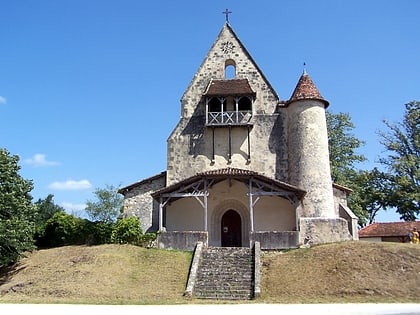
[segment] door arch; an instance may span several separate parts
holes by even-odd
[[[223,215],[221,221],[221,247],[242,247],[242,221],[239,213],[232,209],[228,209]]]

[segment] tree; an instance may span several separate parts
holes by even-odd
[[[16,155],[11,155],[6,149],[0,148],[0,266],[10,264],[18,261],[25,251],[30,250],[34,248],[34,221],[35,211],[30,193],[33,188],[32,181],[24,179],[19,173],[20,167],[18,164],[20,158]]]
[[[388,156],[380,159],[380,162],[388,168],[392,189],[389,195],[390,204],[396,208],[396,212],[400,214],[400,218],[406,221],[415,221],[420,212],[420,102],[413,101],[405,104],[405,112],[402,122],[392,124],[385,120],[384,123],[388,128],[387,132],[379,132],[381,143],[387,150]]]
[[[43,239],[45,232],[47,221],[53,217],[55,213],[60,212],[65,212],[64,208],[60,206],[55,204],[53,200],[54,196],[50,194],[44,199],[38,199],[34,204],[36,208],[35,227],[35,239],[38,245],[43,245],[38,243]]]
[[[85,209],[89,217],[94,221],[101,221],[106,223],[115,222],[117,218],[120,214],[122,210],[123,204],[123,197],[118,194],[118,189],[111,185],[106,185],[106,187],[101,189],[97,188],[94,193],[97,199],[97,201],[88,200]]]
[[[351,209],[356,213],[358,213],[359,221],[359,225],[362,226],[373,223],[378,212],[382,210],[385,210],[390,207],[389,201],[388,197],[391,189],[389,178],[390,179],[389,175],[376,168],[372,170],[360,170],[353,178],[354,182],[352,186],[353,190],[350,201]]]
[[[351,120],[349,113],[342,113],[334,114],[328,111],[326,114],[328,133],[329,151],[330,155],[331,171],[332,180],[337,183],[344,185],[349,184],[349,181],[356,172],[356,163],[362,162],[366,160],[366,157],[361,154],[357,154],[356,150],[360,148],[365,143],[359,139],[351,132],[355,127]]]
[[[349,206],[359,219],[359,225],[364,226],[368,220],[369,214],[363,201],[361,182],[360,173],[356,168],[356,164],[364,161],[367,159],[362,155],[355,152],[365,143],[355,136],[352,131],[355,127],[351,120],[350,115],[346,113],[341,113],[335,114],[327,111],[326,115],[328,134],[329,151],[330,157],[331,175],[333,182],[347,187],[353,190],[348,199]]]

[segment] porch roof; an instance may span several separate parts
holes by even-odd
[[[256,179],[264,183],[277,188],[277,189],[289,192],[294,193],[300,201],[305,195],[307,192],[294,186],[281,181],[276,180],[265,176],[254,171],[236,168],[232,168],[227,168],[219,169],[198,173],[193,176],[178,182],[170,186],[158,190],[152,194],[152,197],[156,199],[160,197],[161,195],[171,193],[179,190],[203,179],[212,179],[214,184],[215,183],[228,179],[233,179],[241,181],[247,181],[251,178]]]
[[[222,96],[233,95],[238,96],[247,95],[251,95],[255,96],[255,92],[251,88],[247,79],[236,79],[220,80],[212,79],[209,84],[204,94],[209,97],[214,96]]]

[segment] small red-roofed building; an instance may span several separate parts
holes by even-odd
[[[405,222],[393,222],[377,223],[373,223],[359,230],[359,239],[363,241],[382,242],[400,242],[404,243],[409,242],[409,233],[415,228],[420,232],[420,221],[407,221]]]

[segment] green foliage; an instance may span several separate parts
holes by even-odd
[[[350,185],[353,187],[353,191],[350,195],[349,200],[349,206],[359,219],[359,225],[362,226],[373,223],[378,212],[389,208],[389,203],[388,196],[391,188],[389,184],[389,175],[380,171],[376,168],[372,170],[366,171],[364,170],[358,171],[352,179],[353,183]]]
[[[364,195],[365,185],[370,183],[367,178],[369,172],[362,172],[356,169],[356,165],[366,160],[365,156],[355,152],[365,143],[354,136],[352,131],[355,127],[348,113],[341,113],[335,114],[328,112],[326,113],[329,142],[329,148],[331,172],[332,180],[336,183],[352,189],[348,199],[348,204],[350,208],[359,219],[359,225],[363,226],[371,219],[371,213],[374,217],[379,209],[371,212],[367,207],[368,201]]]
[[[400,215],[401,219],[408,221],[414,221],[420,213],[420,102],[416,101],[405,104],[405,113],[402,122],[395,124],[385,121],[384,122],[388,128],[388,132],[380,132],[381,142],[388,152],[388,156],[380,160],[382,164],[388,167],[390,184],[392,188],[388,196],[390,203]]]
[[[43,235],[38,238],[38,247],[55,247],[69,245],[80,245],[84,244],[89,245],[95,245],[111,243],[111,235],[115,225],[115,223],[97,222],[92,222],[86,219],[79,218],[61,211],[55,213],[46,223]]]
[[[53,217],[54,214],[58,212],[63,212],[66,210],[62,207],[57,205],[53,202],[54,195],[50,194],[44,199],[39,199],[35,203],[36,210],[35,223],[35,240],[38,244],[39,239],[43,237],[45,232],[46,225],[48,220]]]
[[[63,211],[55,213],[46,223],[45,230],[43,237],[40,237],[39,242],[40,246],[45,247],[55,247],[67,245],[73,245],[84,244],[84,239],[83,235],[84,227],[84,220],[82,219],[66,213]]]
[[[127,218],[118,219],[117,223],[97,221],[93,222],[86,219],[82,219],[66,213],[62,211],[55,213],[46,223],[44,234],[39,239],[39,246],[44,248],[71,245],[95,245],[111,243],[124,244],[130,244],[140,246],[145,246],[149,247],[156,238],[156,234],[152,233],[143,234],[139,219],[135,216]]]
[[[84,240],[85,244],[90,245],[94,245],[107,244],[111,243],[111,236],[115,226],[115,223],[112,222],[108,223],[99,221],[93,222],[85,219],[83,232]]]
[[[355,175],[356,171],[356,164],[365,161],[366,157],[361,154],[357,154],[356,150],[360,148],[365,143],[359,139],[351,132],[355,127],[348,113],[341,113],[335,114],[328,112],[326,114],[327,121],[329,148],[331,167],[331,175],[334,182],[344,185],[348,185],[350,181],[350,177]]]
[[[135,216],[131,216],[131,217],[119,219],[116,224],[111,237],[113,243],[122,244],[131,244],[138,245],[141,241],[143,233],[140,223],[139,219]]]
[[[86,205],[86,211],[90,218],[94,221],[100,221],[108,223],[114,222],[120,214],[122,210],[123,204],[123,197],[118,193],[118,189],[111,185],[106,185],[106,187],[102,189],[97,188],[94,193],[96,197],[96,201],[87,200]]]
[[[130,244],[140,246],[144,246],[149,247],[156,238],[157,235],[154,233],[148,233],[144,234],[141,227],[140,220],[135,216],[130,216],[132,217],[118,219],[118,220],[112,233],[112,237],[111,238],[113,243],[122,244]]]
[[[35,213],[30,193],[33,188],[32,182],[21,177],[19,173],[20,167],[18,164],[19,157],[15,155],[11,155],[6,149],[0,149],[0,266],[10,264],[18,261],[25,251],[33,249],[34,245],[33,237],[34,233],[34,217]]]

